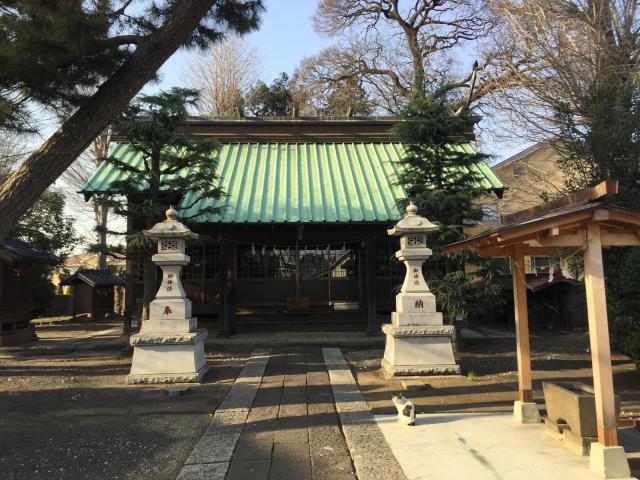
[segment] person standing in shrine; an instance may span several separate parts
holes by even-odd
[[[227,329],[227,331],[229,336],[235,336],[236,332],[236,319],[235,319],[237,303],[237,292],[236,285],[232,270],[227,270],[227,277],[226,300]]]

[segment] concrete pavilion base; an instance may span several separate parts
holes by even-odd
[[[597,442],[591,444],[590,453],[590,468],[592,472],[604,479],[632,479],[629,466],[623,446],[615,446],[607,447]]]
[[[207,336],[207,330],[200,329],[195,332],[187,333],[160,333],[131,335],[130,342],[134,347],[131,373],[126,378],[126,383],[195,383],[201,381],[208,369],[204,353],[204,340]]]
[[[452,338],[455,334],[454,327],[442,325],[425,325],[397,326],[390,324],[385,324],[381,327],[387,338],[382,368],[387,375],[394,376],[460,374],[460,366],[455,363],[452,346]]]
[[[515,401],[514,403],[513,416],[515,421],[519,423],[526,424],[532,424],[541,423],[541,419],[537,405],[535,403],[529,402]]]

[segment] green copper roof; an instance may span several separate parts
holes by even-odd
[[[397,200],[407,198],[404,189],[397,184],[398,161],[403,155],[402,145],[397,143],[316,143],[296,144],[274,143],[235,143],[223,145],[219,153],[218,173],[227,196],[216,202],[215,206],[224,207],[220,214],[202,216],[196,219],[201,222],[247,223],[398,221],[402,216],[397,206]],[[103,162],[80,191],[86,194],[108,192],[112,183],[123,178],[125,174],[110,164]],[[504,188],[500,181],[485,163],[479,163],[476,167],[482,178],[482,187],[488,190]],[[143,158],[126,144],[119,144],[110,153],[131,165],[139,165]],[[191,217],[213,200],[204,200],[182,214]],[[472,151],[472,146],[464,144],[458,147]],[[192,203],[188,195],[183,204]]]

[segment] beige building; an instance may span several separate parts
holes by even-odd
[[[60,286],[62,279],[76,272],[81,269],[98,269],[98,256],[96,253],[86,252],[67,257],[63,266],[59,268],[53,273],[52,282],[55,286],[61,288],[61,293],[66,294],[70,294],[71,290],[69,286]],[[124,272],[126,265],[126,259],[112,256],[107,256],[107,267],[112,271],[118,273]]]
[[[482,222],[467,231],[470,235],[477,235],[487,230],[495,228],[502,223],[502,216],[530,208],[549,200],[562,196],[564,187],[565,175],[557,163],[559,155],[550,142],[539,142],[505,160],[493,166],[492,170],[500,179],[505,187],[503,196],[499,199],[492,195],[488,195],[481,200],[484,215]],[[527,258],[527,273],[542,273],[548,271],[551,264],[557,263],[557,259],[544,257]]]

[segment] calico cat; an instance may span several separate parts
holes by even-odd
[[[415,426],[415,408],[412,402],[401,393],[397,394],[392,394],[392,400],[398,412],[398,417],[400,421],[409,426]]]

